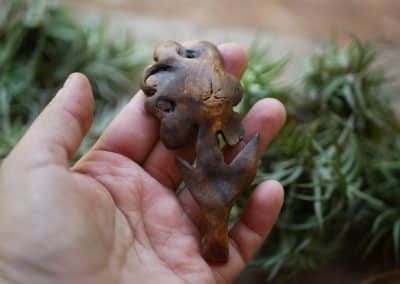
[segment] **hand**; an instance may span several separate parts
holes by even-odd
[[[92,123],[94,101],[88,80],[82,74],[72,74],[63,87],[36,120],[25,135],[2,164],[0,170],[0,279],[12,283],[232,283],[250,260],[270,231],[279,213],[283,200],[283,189],[277,181],[266,181],[255,189],[240,219],[230,232],[230,259],[225,265],[211,265],[205,262],[199,253],[199,236],[196,226],[199,216],[199,210],[188,190],[184,190],[178,195],[174,192],[180,182],[180,175],[175,165],[175,156],[193,157],[193,148],[174,151],[167,150],[158,139],[159,122],[144,110],[145,95],[140,91],[112,122],[89,152],[71,168],[69,163]],[[247,140],[258,131],[261,135],[261,152],[278,132],[285,120],[285,110],[277,100],[263,99],[254,106],[243,121]],[[234,75],[241,76],[246,66],[246,52],[235,44],[220,45],[226,68]]]

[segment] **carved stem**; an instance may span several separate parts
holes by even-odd
[[[227,261],[229,254],[228,248],[227,244],[229,243],[228,228],[229,215],[229,211],[225,212],[211,212],[203,211],[203,218],[201,228],[202,239],[201,246],[201,251],[202,255],[206,261],[216,263],[223,263]]]
[[[240,193],[244,190],[255,174],[257,162],[256,157],[259,139],[257,135],[243,148],[230,165],[225,164],[221,150],[219,149],[216,134],[212,131],[210,122],[206,122],[199,129],[196,147],[198,159],[194,167],[178,157],[177,164],[181,171],[183,176],[183,180],[197,202],[202,212],[202,221],[200,225],[200,230],[203,237],[201,245],[201,251],[203,256],[207,261],[214,262],[226,262],[228,258],[228,223],[230,210]]]

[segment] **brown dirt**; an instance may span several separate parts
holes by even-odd
[[[155,0],[151,1],[137,0],[88,0],[84,1],[76,0],[64,1],[66,2],[88,7],[95,7],[107,12],[118,11],[130,12],[141,15],[189,21],[200,24],[221,27],[244,27],[248,28],[305,35],[315,37],[322,37],[326,38],[327,34],[345,35],[351,33],[370,38],[377,38],[387,41],[396,42],[400,41],[400,1],[394,0],[268,0],[204,0],[200,1],[178,0]]]

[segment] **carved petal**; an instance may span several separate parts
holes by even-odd
[[[232,114],[229,119],[224,126],[222,130],[222,133],[224,137],[226,143],[230,146],[234,146],[238,144],[243,138],[244,134],[244,132],[239,114],[232,112]]]

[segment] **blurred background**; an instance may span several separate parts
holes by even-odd
[[[321,43],[333,38],[343,43],[350,40],[350,35],[355,35],[361,39],[374,40],[384,46],[384,59],[392,65],[399,61],[396,47],[400,40],[400,2],[393,0],[341,0],[337,1],[325,0],[251,0],[247,1],[233,0],[212,1],[170,0],[145,1],[133,0],[90,0],[86,1],[72,0],[63,0],[62,2],[73,7],[78,15],[83,15],[78,19],[83,22],[91,21],[95,18],[107,19],[110,28],[115,28],[115,33],[128,31],[132,33],[138,44],[152,45],[164,40],[172,39],[179,41],[202,38],[217,43],[232,41],[238,42],[248,47],[256,40],[271,44],[270,57],[275,58],[281,58],[290,54],[292,63],[287,68],[284,76],[295,77],[303,63],[302,58],[314,50]]]
[[[353,284],[400,283],[400,272],[396,270],[400,263],[400,161],[399,86],[400,48],[400,2],[395,0],[222,0],[218,1],[162,0],[62,0],[58,1],[0,0],[0,159],[6,156],[38,113],[51,98],[69,73],[79,71],[87,74],[93,86],[96,103],[95,122],[76,159],[89,148],[107,124],[138,88],[139,77],[145,65],[150,63],[152,50],[157,43],[166,40],[180,41],[202,39],[218,43],[233,41],[248,47],[250,56],[248,69],[241,81],[246,95],[237,110],[243,115],[257,100],[266,97],[279,98],[288,110],[288,121],[280,136],[263,155],[253,187],[263,179],[272,178],[284,183],[286,194],[285,205],[276,227],[255,260],[241,276],[237,283],[296,283]],[[237,220],[252,188],[233,209],[231,221]]]
[[[352,0],[348,1],[342,0],[337,1],[321,0],[271,0],[267,1],[257,0],[242,1],[238,0],[225,0],[217,1],[207,0],[201,1],[179,0],[138,1],[120,0],[93,0],[83,1],[74,0],[65,2],[91,10],[95,9],[109,15],[120,13],[127,15],[145,17],[161,20],[177,20],[186,21],[190,26],[199,25],[206,27],[235,28],[246,28],[252,30],[262,29],[273,32],[291,34],[325,39],[327,34],[334,33],[341,36],[345,36],[349,33],[354,33],[362,37],[375,38],[391,42],[397,42],[400,35],[400,3],[395,0]],[[177,29],[176,35],[180,34]]]
[[[261,31],[296,36],[303,38],[321,39],[325,40],[328,35],[333,35],[342,39],[348,38],[348,34],[353,33],[363,38],[378,39],[384,42],[395,43],[399,41],[400,33],[400,3],[395,0],[341,0],[337,1],[321,0],[271,0],[267,1],[257,0],[242,1],[238,0],[225,0],[217,1],[207,0],[201,1],[179,0],[138,1],[120,0],[90,0],[86,1],[70,0],[62,1],[88,11],[105,15],[118,22],[140,21],[148,27],[144,29],[142,25],[131,28],[145,38],[165,38],[169,36],[180,39],[185,39],[209,33],[208,29],[217,30],[224,30],[228,33],[241,30],[244,34]],[[221,40],[232,36],[225,35]]]

